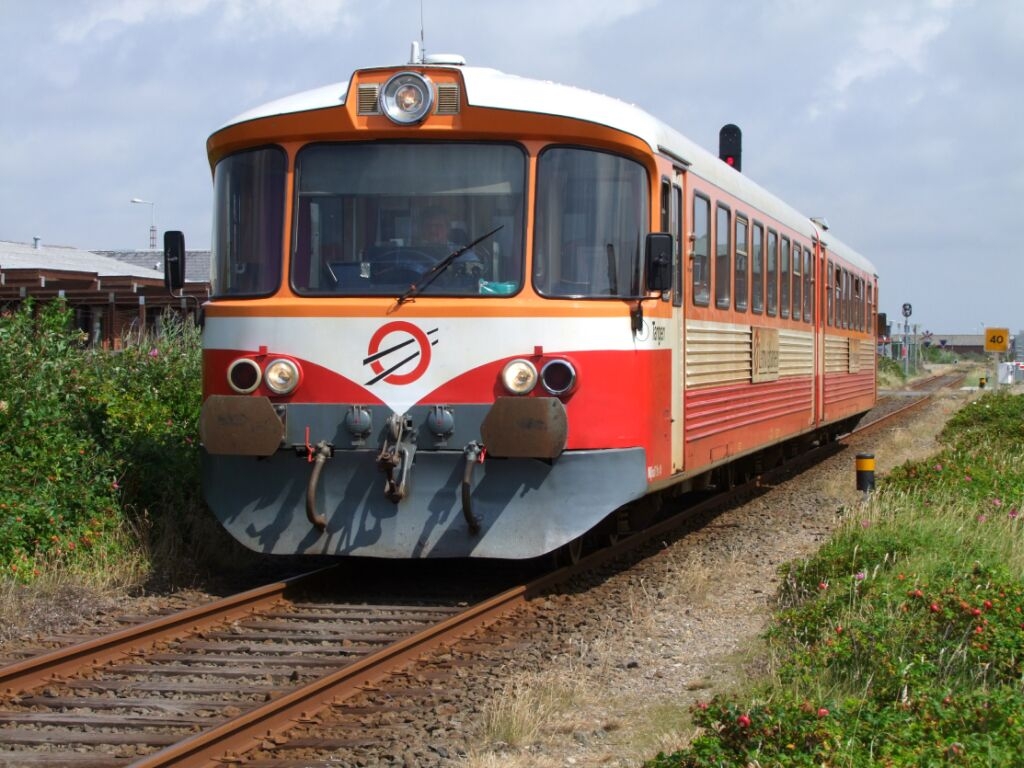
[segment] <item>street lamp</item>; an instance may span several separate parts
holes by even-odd
[[[155,222],[155,202],[137,198],[130,199],[130,203],[135,204],[140,204],[149,205],[151,208],[150,245],[150,249],[156,249],[157,233]]]

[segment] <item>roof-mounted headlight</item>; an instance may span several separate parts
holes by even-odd
[[[403,72],[395,75],[386,82],[380,94],[380,107],[384,114],[395,123],[407,125],[423,120],[431,110],[434,99],[433,87],[430,80],[424,76],[414,72]]]

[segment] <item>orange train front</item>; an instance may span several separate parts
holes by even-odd
[[[527,558],[553,551],[595,529],[623,505],[656,491],[687,486],[715,470],[796,438],[831,436],[874,403],[873,319],[878,283],[870,264],[719,160],[636,108],[597,94],[467,66],[454,56],[425,59],[416,53],[407,66],[358,70],[349,81],[267,105],[221,127],[208,141],[215,191],[212,293],[205,308],[202,437],[205,498],[223,526],[257,552],[410,558],[461,557]]]

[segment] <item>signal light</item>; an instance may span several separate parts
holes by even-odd
[[[720,129],[719,140],[719,158],[736,170],[741,172],[742,138],[742,133],[739,127],[733,124],[727,124]]]

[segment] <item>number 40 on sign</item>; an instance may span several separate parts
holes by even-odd
[[[1010,336],[1008,328],[986,328],[985,333],[985,351],[994,352],[1007,352],[1009,348],[1009,344]]]

